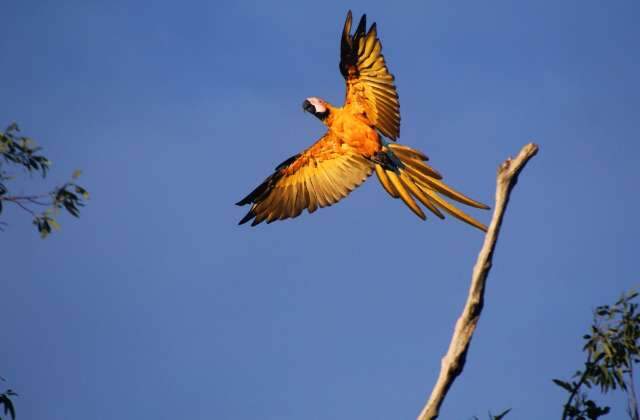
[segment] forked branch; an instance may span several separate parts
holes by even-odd
[[[468,297],[462,313],[457,322],[455,328],[448,351],[441,361],[441,371],[428,401],[419,416],[417,420],[432,420],[438,417],[440,408],[448,391],[456,378],[463,370],[469,345],[478,322],[484,303],[484,296],[487,277],[492,265],[492,259],[505,211],[513,188],[516,184],[520,173],[527,163],[538,151],[538,145],[531,143],[523,147],[519,154],[514,158],[507,159],[499,168],[497,176],[496,199],[493,216],[475,265],[473,271]]]

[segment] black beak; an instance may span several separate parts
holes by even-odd
[[[307,100],[305,100],[302,105],[303,110],[312,114],[315,114],[315,107]]]

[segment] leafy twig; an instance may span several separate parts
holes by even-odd
[[[628,399],[628,411],[631,419],[638,420],[638,406],[633,379],[633,364],[638,362],[640,351],[639,343],[640,337],[640,315],[637,310],[639,305],[633,301],[639,293],[632,292],[623,295],[614,305],[604,305],[597,307],[594,313],[594,320],[589,333],[583,336],[586,341],[583,350],[588,354],[583,371],[577,371],[573,378],[581,378],[576,382],[571,382],[553,379],[554,383],[569,392],[569,396],[563,409],[562,420],[569,420],[596,419],[610,413],[610,407],[600,407],[584,393],[584,388],[590,388],[594,385],[598,386],[603,394],[618,388],[626,392]]]
[[[18,126],[14,122],[4,132],[0,132],[0,190],[0,214],[3,210],[4,203],[13,204],[33,216],[33,223],[37,228],[43,238],[52,232],[52,228],[57,229],[59,225],[53,216],[62,208],[75,217],[79,217],[80,211],[79,209],[89,197],[88,191],[74,181],[80,176],[80,171],[74,171],[71,180],[47,194],[18,196],[9,194],[7,183],[11,179],[3,169],[3,165],[10,164],[24,168],[27,172],[38,171],[45,177],[51,165],[50,161],[39,153],[41,149],[31,139],[20,135]],[[43,212],[36,212],[31,206],[46,207]],[[6,226],[5,222],[0,222],[2,227]]]

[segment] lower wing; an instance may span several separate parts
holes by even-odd
[[[331,133],[327,134],[304,152],[291,158],[279,165],[269,177],[236,205],[251,204],[251,209],[239,223],[240,225],[252,220],[252,227],[264,221],[268,223],[278,220],[297,217],[306,208],[310,214],[318,208],[329,206],[339,201],[364,182],[372,172],[374,164]]]

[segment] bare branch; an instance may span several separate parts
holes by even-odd
[[[497,176],[496,201],[493,216],[482,247],[473,270],[472,278],[468,297],[462,313],[457,322],[448,351],[441,361],[441,371],[428,401],[419,416],[417,420],[429,420],[438,418],[440,408],[448,391],[456,378],[463,370],[469,345],[478,322],[483,306],[486,280],[492,264],[492,259],[504,215],[509,199],[512,188],[516,185],[519,174],[526,164],[538,151],[538,145],[531,143],[524,146],[516,158],[506,160],[499,168]]]
[[[0,198],[1,199],[7,201],[27,201],[31,202],[35,204],[46,205],[50,205],[46,203],[42,204],[36,200],[38,200],[50,197],[50,194],[39,194],[41,195],[19,196],[5,196]]]
[[[19,198],[9,197],[4,197],[0,200],[4,201],[11,202],[15,204],[25,211],[29,213],[33,216],[36,216],[36,213],[21,202],[25,200],[23,200]]]
[[[38,200],[50,196],[46,194],[40,194],[42,195],[24,196],[0,196],[0,201],[4,201],[13,203],[17,205],[25,211],[29,213],[33,216],[36,216],[36,213],[24,204],[22,203],[26,202],[37,205],[42,206],[47,206],[51,203],[44,203]]]

